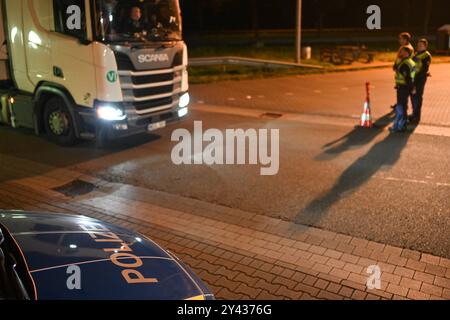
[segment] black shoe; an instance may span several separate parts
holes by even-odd
[[[418,124],[420,121],[421,120],[417,117],[413,115],[409,116],[408,117],[408,123],[413,124]]]

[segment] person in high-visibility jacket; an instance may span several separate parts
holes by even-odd
[[[429,71],[432,60],[432,56],[428,50],[428,39],[421,39],[418,43],[418,52],[414,55],[413,60],[416,64],[415,91],[412,96],[412,102],[413,112],[411,116],[409,117],[409,121],[413,123],[419,123],[421,119],[423,101],[423,97],[428,76],[431,76]]]
[[[396,72],[395,79],[397,94],[397,103],[395,109],[396,114],[394,124],[390,129],[391,132],[404,132],[407,128],[407,120],[408,100],[414,90],[414,85],[416,69],[416,64],[412,59],[413,51],[407,46],[403,46],[400,50],[398,55],[399,61],[396,67]]]
[[[411,34],[407,32],[404,32],[399,34],[399,40],[400,48],[398,52],[397,57],[394,63],[393,67],[394,73],[395,71],[396,73],[398,64],[401,62],[400,54],[400,50],[405,46],[409,48],[412,52],[413,55],[415,51],[415,50],[411,42],[412,38]],[[393,104],[390,108],[395,109],[396,105],[397,104]]]
[[[400,54],[400,50],[404,47],[408,47],[412,52],[413,55],[415,52],[415,50],[411,42],[412,38],[411,34],[406,32],[404,32],[399,35],[399,41],[400,47],[399,52]],[[401,62],[401,58],[398,55],[393,67],[394,71],[396,71],[397,67],[397,65]]]

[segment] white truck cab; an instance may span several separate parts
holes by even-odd
[[[182,39],[182,27],[179,0],[1,0],[1,17],[3,21],[0,31],[0,123],[18,127],[33,128],[37,134],[46,134],[54,142],[64,145],[71,145],[79,139],[108,139],[156,130],[187,116],[189,100],[187,65],[188,59],[187,48]]]

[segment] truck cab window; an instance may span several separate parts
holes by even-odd
[[[54,8],[55,30],[57,32],[75,37],[79,39],[86,39],[87,35],[86,27],[85,0],[53,0]]]
[[[179,0],[141,0],[137,1],[123,0],[95,0],[96,5],[94,9],[95,23],[95,35],[98,40],[108,43],[114,43],[128,41],[141,41],[145,42],[154,41],[181,41],[182,37],[181,17],[179,4]]]

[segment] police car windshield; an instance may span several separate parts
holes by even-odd
[[[94,18],[96,22],[94,28],[98,40],[106,43],[129,42],[140,41],[138,42],[156,41],[176,41],[181,40],[181,20],[179,4],[179,0],[142,0],[138,1],[122,0],[96,0]]]

